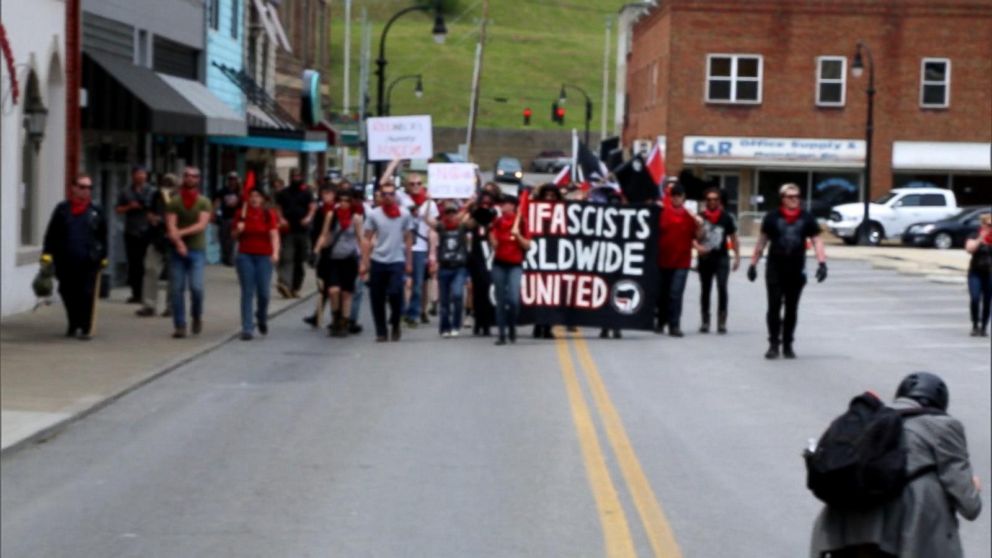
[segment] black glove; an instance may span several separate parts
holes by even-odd
[[[815,276],[818,283],[822,283],[827,277],[828,272],[827,267],[825,262],[821,262],[818,266]]]
[[[747,277],[749,281],[754,282],[757,277],[757,271],[756,266],[752,264],[748,268],[747,273]]]

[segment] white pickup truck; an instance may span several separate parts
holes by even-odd
[[[914,223],[937,221],[953,215],[959,211],[954,193],[948,189],[924,187],[894,189],[871,203],[869,210],[869,243],[877,246],[884,238],[900,238],[907,228]],[[858,240],[860,228],[863,221],[864,207],[863,203],[851,203],[834,206],[826,227],[847,244],[855,244]]]

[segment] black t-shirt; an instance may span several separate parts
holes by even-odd
[[[796,221],[790,224],[779,210],[767,212],[762,222],[761,231],[769,240],[768,257],[768,264],[780,268],[800,271],[804,269],[805,265],[806,241],[820,233],[820,227],[816,220],[809,212],[802,210]]]
[[[468,247],[467,230],[464,225],[459,224],[455,229],[448,230],[443,224],[439,223],[436,228],[438,236],[437,258],[440,265],[445,268],[456,268],[466,265],[468,258]]]
[[[972,255],[969,266],[969,273],[976,273],[982,275],[992,275],[992,245],[982,243]],[[980,232],[975,232],[969,235],[969,239],[977,239]]]
[[[729,257],[728,254],[727,242],[729,237],[737,232],[736,222],[730,214],[725,210],[721,212],[716,223],[713,223],[704,216],[702,217],[703,227],[703,238],[701,242],[708,250],[706,254],[700,258],[706,260],[717,260]]]
[[[308,213],[310,204],[314,202],[314,198],[309,189],[301,186],[288,186],[276,194],[276,202],[280,208],[284,219],[289,223],[290,231],[296,233],[306,232],[307,228],[301,223]]]
[[[241,196],[240,192],[224,187],[214,197],[214,201],[218,202],[218,217],[226,221],[233,220],[235,215],[241,204]]]

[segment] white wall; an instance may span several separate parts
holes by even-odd
[[[8,1],[0,3],[0,18],[4,24],[13,54],[21,96],[15,106],[9,94],[10,81],[5,64],[1,64],[0,77],[3,103],[0,121],[0,259],[0,313],[4,316],[32,309],[35,300],[30,284],[36,274],[42,236],[53,207],[64,198],[65,95],[64,78],[64,51],[65,3],[57,0]],[[24,95],[30,70],[36,75],[42,100],[49,112],[40,158],[34,235],[38,245],[20,246],[21,213],[20,209],[21,155],[25,136],[22,124]]]

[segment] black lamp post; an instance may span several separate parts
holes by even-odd
[[[422,75],[420,74],[410,74],[398,78],[391,82],[386,91],[385,104],[385,115],[391,115],[391,93],[393,89],[399,82],[412,79],[417,79],[413,94],[419,99],[423,96]]]
[[[589,128],[592,115],[592,102],[590,97],[584,90],[577,86],[570,84],[562,84],[559,95],[559,104],[564,104],[566,101],[566,88],[572,88],[582,93],[585,98],[585,142],[588,147],[589,143]]]
[[[28,137],[36,151],[39,150],[43,139],[47,122],[47,110],[41,101],[37,96],[30,96],[25,106],[23,124]]]
[[[875,92],[874,81],[874,66],[871,51],[863,41],[859,41],[851,70],[854,77],[858,78],[863,74],[865,66],[862,56],[862,49],[866,53],[868,64],[868,82],[866,90],[867,98],[867,116],[865,133],[866,149],[865,157],[864,200],[864,214],[860,232],[861,242],[866,245],[873,245],[876,241],[873,237],[869,219],[870,215],[872,152],[873,122],[873,100]]]

